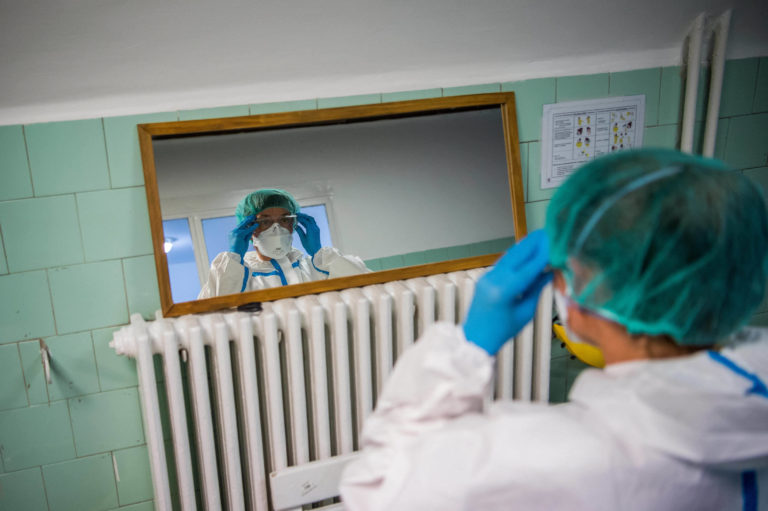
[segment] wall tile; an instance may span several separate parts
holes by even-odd
[[[34,199],[27,199],[0,203],[0,221],[10,273],[83,262],[83,249],[74,196],[63,196]]]
[[[161,308],[154,259],[153,255],[124,259],[123,262],[128,303],[129,314],[139,313],[146,319],[154,319],[154,313]]]
[[[0,224],[0,275],[8,274],[8,269],[3,239],[2,238],[2,228]]]
[[[31,197],[33,192],[22,126],[16,126],[0,126],[0,171],[0,200],[5,200]]]
[[[442,249],[430,249],[428,250],[422,251],[422,255],[424,264],[429,263],[439,262],[449,260],[446,251]]]
[[[304,100],[255,104],[250,105],[249,109],[251,115],[276,113],[296,111],[307,110],[313,110],[317,109],[317,99],[310,99],[308,100]]]
[[[78,191],[105,189],[109,187],[109,180],[103,127],[101,119],[87,120],[28,125],[25,129],[33,183],[36,196],[70,193]]]
[[[506,82],[501,84],[501,92],[511,91],[515,92],[516,109],[518,121],[518,133],[520,141],[524,142],[541,139],[541,124],[543,108],[545,104],[555,103],[556,93],[556,78],[545,78],[515,82]]]
[[[24,379],[21,368],[21,362],[18,350],[18,347],[16,343],[7,345],[0,345],[0,410],[3,410],[27,406],[27,397],[25,389]],[[2,502],[2,494],[0,491],[0,502]]]
[[[100,391],[91,336],[89,332],[75,334],[52,337],[44,339],[50,351],[51,365],[51,384],[47,386],[49,398],[53,401]],[[42,367],[39,349],[35,366]]]
[[[656,125],[658,121],[661,75],[661,68],[639,70],[611,73],[609,91],[610,96],[627,96],[644,94],[646,103],[645,116],[645,125]]]
[[[761,188],[763,193],[766,198],[768,198],[768,167],[761,167],[757,168],[751,169],[744,171],[744,175],[751,179]]]
[[[529,158],[528,189],[529,193],[528,198],[530,202],[550,199],[558,188],[552,188],[542,189],[541,184],[541,144],[538,142],[529,143]]]
[[[678,125],[663,125],[665,126],[647,127],[645,128],[643,138],[643,147],[669,148],[677,148],[678,129]]]
[[[155,509],[152,501],[146,501],[141,503],[140,503],[113,509],[109,511],[154,511]]]
[[[5,470],[9,472],[38,465],[56,462],[72,458],[75,454],[71,427],[66,402],[62,401],[47,405],[35,406],[0,412],[0,443],[3,447],[2,454]]]
[[[138,392],[137,388],[130,388],[96,394],[70,399],[69,403],[76,448],[78,456],[93,454],[106,451],[136,446],[144,443],[144,438]]]
[[[567,367],[568,356],[553,358],[550,364],[550,382],[549,403],[561,403],[566,401],[567,391],[566,393]]]
[[[176,112],[161,113],[105,118],[104,123],[108,161],[112,188],[118,188],[136,186],[144,185],[142,162],[138,140],[137,124],[175,121],[179,118]]]
[[[721,160],[725,159],[727,144],[727,137],[730,124],[730,118],[718,119],[715,143],[715,148],[714,157]]]
[[[48,393],[48,387],[45,378],[41,358],[39,340],[23,342],[18,344],[28,399],[31,405],[42,404],[48,404],[50,400]]]
[[[9,275],[0,277],[0,344],[15,341],[37,337],[43,337],[55,334],[54,321],[47,278],[45,271],[36,271]]]
[[[557,103],[580,100],[600,98],[608,96],[609,90],[609,73],[556,78],[556,99]]]
[[[114,332],[119,328],[106,328],[92,331],[96,360],[101,387],[103,391],[134,386],[138,384],[136,365],[134,359],[124,356],[118,355],[113,348],[109,347],[109,342],[112,340]]]
[[[403,259],[402,255],[394,255],[396,256],[391,256],[380,258],[380,262],[382,270],[386,270],[403,267],[405,265]]]
[[[726,145],[725,160],[731,165],[740,169],[765,166],[768,161],[768,113],[731,118]]]
[[[727,117],[752,113],[753,102],[757,80],[759,59],[755,58],[731,60],[726,61],[723,78],[723,86],[719,113],[719,117]]]
[[[482,241],[484,242],[479,242],[468,245],[470,256],[475,256],[492,254],[496,252],[495,248],[496,248],[495,244],[491,241]]]
[[[752,111],[756,113],[759,112],[768,112],[768,57],[759,58],[759,66],[756,81],[756,85],[754,98],[752,106]]]
[[[122,189],[76,194],[86,260],[94,261],[149,254],[153,253],[145,191],[144,187],[136,187]]]
[[[366,94],[362,95],[348,96],[343,97],[323,98],[318,98],[318,108],[334,108],[338,107],[351,106],[380,103],[381,101],[381,94]]]
[[[681,71],[678,66],[662,68],[661,75],[661,84],[659,100],[658,120],[658,124],[675,124],[680,122],[682,103],[682,82]]]
[[[470,257],[470,253],[468,245],[461,245],[459,246],[449,247],[442,249],[445,259],[443,260],[452,260],[462,258]]]
[[[411,253],[403,254],[403,260],[405,266],[412,266],[416,265],[425,264],[426,262],[423,252],[413,252]]]
[[[490,84],[484,84],[453,87],[443,88],[443,96],[447,97],[450,96],[469,95],[474,94],[497,93],[501,91],[501,83],[494,83]]]
[[[120,480],[117,484],[118,498],[120,506],[145,501],[153,497],[153,491],[147,447],[146,445],[114,452]]]
[[[0,509],[11,511],[48,511],[48,507],[43,483],[41,470],[38,466],[31,469],[0,475]]]
[[[220,118],[246,116],[250,114],[249,105],[235,105],[237,106],[218,107],[179,111],[179,120],[186,120],[209,119]]]
[[[50,511],[96,511],[105,510],[117,506],[117,495],[111,454],[97,455],[42,467],[48,497]]]
[[[121,261],[108,261],[53,269],[49,273],[53,305],[57,320],[58,334],[123,324],[128,321],[127,309]]]
[[[546,211],[549,201],[542,201],[527,203],[525,206],[528,231],[530,232],[544,227],[546,222]]]
[[[425,99],[442,97],[443,90],[439,88],[427,89],[411,91],[388,93],[382,93],[382,102],[390,102]]]

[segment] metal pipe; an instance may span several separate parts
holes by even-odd
[[[680,150],[689,153],[693,153],[693,139],[695,122],[699,75],[700,70],[701,50],[702,37],[705,17],[704,13],[700,13],[695,19],[687,38],[687,52],[685,58],[687,70],[682,126],[681,131]]]
[[[714,31],[714,44],[712,52],[712,62],[709,95],[702,154],[710,158],[714,155],[723,79],[727,41],[731,17],[731,10],[727,10],[718,19]]]

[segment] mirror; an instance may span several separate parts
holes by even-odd
[[[163,315],[176,316],[277,299],[491,265],[505,247],[526,233],[521,169],[513,92],[441,98],[220,119],[143,124],[138,127]],[[233,217],[236,204],[249,193],[263,187],[287,190],[320,225],[322,245],[361,262],[360,274],[196,299],[208,276],[211,262],[219,253],[228,251],[227,232],[238,222]],[[292,247],[304,250],[297,236]]]

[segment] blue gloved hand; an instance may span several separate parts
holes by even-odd
[[[486,273],[477,283],[474,296],[464,323],[464,331],[466,339],[482,348],[493,357],[507,341],[517,335],[529,321],[533,318],[541,290],[552,278],[552,273],[545,270],[549,257],[548,239],[542,229],[531,233],[507,251],[491,270]]]
[[[246,218],[231,231],[229,232],[228,236],[229,248],[231,252],[239,254],[242,263],[245,254],[248,248],[248,244],[252,234],[258,227],[259,225],[256,219],[256,215],[252,215]]]
[[[297,224],[295,229],[298,234],[303,247],[310,256],[314,256],[318,252],[321,247],[320,234],[320,230],[314,218],[304,213],[297,213]]]

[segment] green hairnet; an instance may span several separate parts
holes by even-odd
[[[589,162],[567,180],[554,195],[547,211],[546,229],[551,245],[551,264],[562,271],[573,299],[581,305],[623,325],[633,334],[667,335],[684,345],[709,345],[723,340],[748,320],[763,298],[768,277],[768,221],[765,200],[756,185],[736,171],[729,170],[720,162],[670,150],[642,149],[617,153]]]
[[[257,214],[263,210],[272,207],[278,207],[286,209],[292,214],[298,213],[300,209],[298,202],[286,191],[278,189],[262,189],[252,192],[240,201],[236,208],[235,213],[239,222],[252,215]]]

